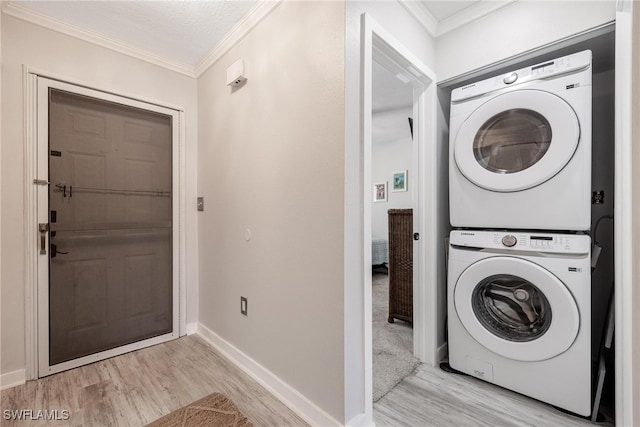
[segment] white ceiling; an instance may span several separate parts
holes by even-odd
[[[12,0],[2,2],[4,10],[26,11],[40,23],[50,24],[57,27],[70,27],[113,41],[134,51],[142,51],[184,69],[195,69],[241,20],[265,3],[275,4],[278,0],[163,0],[159,1],[121,0],[80,1],[76,0]],[[478,18],[514,0],[401,0],[401,4],[434,36],[438,36],[465,23]]]
[[[373,88],[372,99],[372,111],[374,114],[383,112],[389,110],[412,107],[413,101],[413,87],[411,83],[405,83],[390,71],[374,59],[372,69],[372,84]]]
[[[479,0],[470,1],[452,0],[443,0],[439,1],[424,1],[418,2],[423,4],[438,22],[440,22],[475,4],[475,3],[479,3]]]
[[[372,69],[372,112],[373,116],[372,127],[372,134],[374,138],[374,144],[389,142],[399,139],[399,135],[410,138],[410,129],[407,117],[413,116],[413,87],[411,83],[405,83],[374,59]]]

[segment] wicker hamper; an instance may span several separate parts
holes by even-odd
[[[388,214],[389,244],[389,311],[388,322],[393,323],[397,319],[413,323],[413,228],[412,209],[389,209]]]

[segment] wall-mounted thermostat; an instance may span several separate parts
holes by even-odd
[[[227,69],[227,86],[238,86],[248,79],[244,75],[244,67],[243,60],[239,59],[229,67]]]

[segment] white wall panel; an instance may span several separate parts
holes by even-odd
[[[436,47],[436,71],[440,82],[494,63],[535,48],[543,46],[615,20],[615,1],[553,1],[523,0],[515,2],[479,19],[438,37]]]

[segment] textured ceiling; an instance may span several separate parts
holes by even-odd
[[[29,1],[13,1],[13,3],[30,9],[76,27],[87,30],[157,55],[172,61],[184,63],[196,66],[255,4],[256,0],[192,1]]]
[[[258,0],[49,0],[10,0],[1,3],[29,10],[69,25],[148,53],[181,66],[196,67],[225,37],[243,17],[259,4]],[[435,36],[452,29],[514,0],[401,0],[403,5],[424,25],[428,32]],[[261,0],[269,3],[274,0]]]

